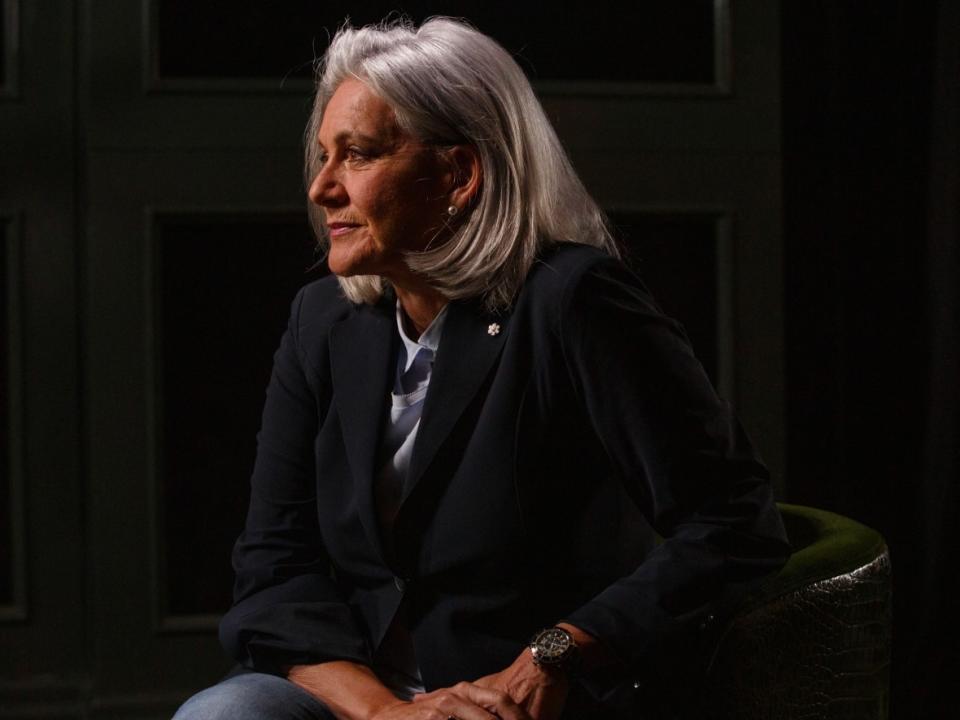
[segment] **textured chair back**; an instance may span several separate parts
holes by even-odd
[[[786,567],[767,581],[758,594],[733,619],[720,643],[709,670],[707,688],[711,717],[727,720],[885,720],[888,716],[891,639],[891,570],[887,547],[879,533],[847,518],[810,507],[779,505],[794,552]]]

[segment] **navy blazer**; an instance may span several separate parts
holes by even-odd
[[[235,547],[235,604],[221,622],[221,641],[231,654],[248,667],[276,673],[288,665],[346,659],[368,664],[403,601],[425,687],[432,690],[506,668],[538,629],[564,620],[603,640],[622,662],[589,687],[597,695],[650,684],[650,677],[674,676],[694,664],[694,648],[709,648],[723,620],[754,583],[784,563],[788,550],[767,475],[727,404],[718,398],[679,325],[663,315],[641,282],[622,263],[591,247],[564,244],[537,261],[509,313],[489,314],[479,301],[455,301],[450,304],[392,537],[380,536],[373,490],[397,341],[393,301],[357,307],[344,299],[333,276],[307,285],[298,294],[275,361],[263,415],[246,527]]]

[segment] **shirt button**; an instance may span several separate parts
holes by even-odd
[[[399,577],[394,577],[394,583],[397,590],[402,593],[406,590],[406,582],[403,578]]]

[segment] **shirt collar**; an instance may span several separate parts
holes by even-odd
[[[449,304],[442,309],[416,341],[409,338],[405,330],[403,320],[404,314],[399,299],[396,304],[396,320],[399,333],[405,352],[405,357],[403,361],[402,372],[406,372],[412,364],[418,353],[422,349],[428,350],[432,355],[438,348],[447,311]]]

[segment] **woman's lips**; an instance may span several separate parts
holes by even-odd
[[[328,223],[328,232],[330,236],[339,236],[347,233],[360,226],[359,224],[347,223]]]

